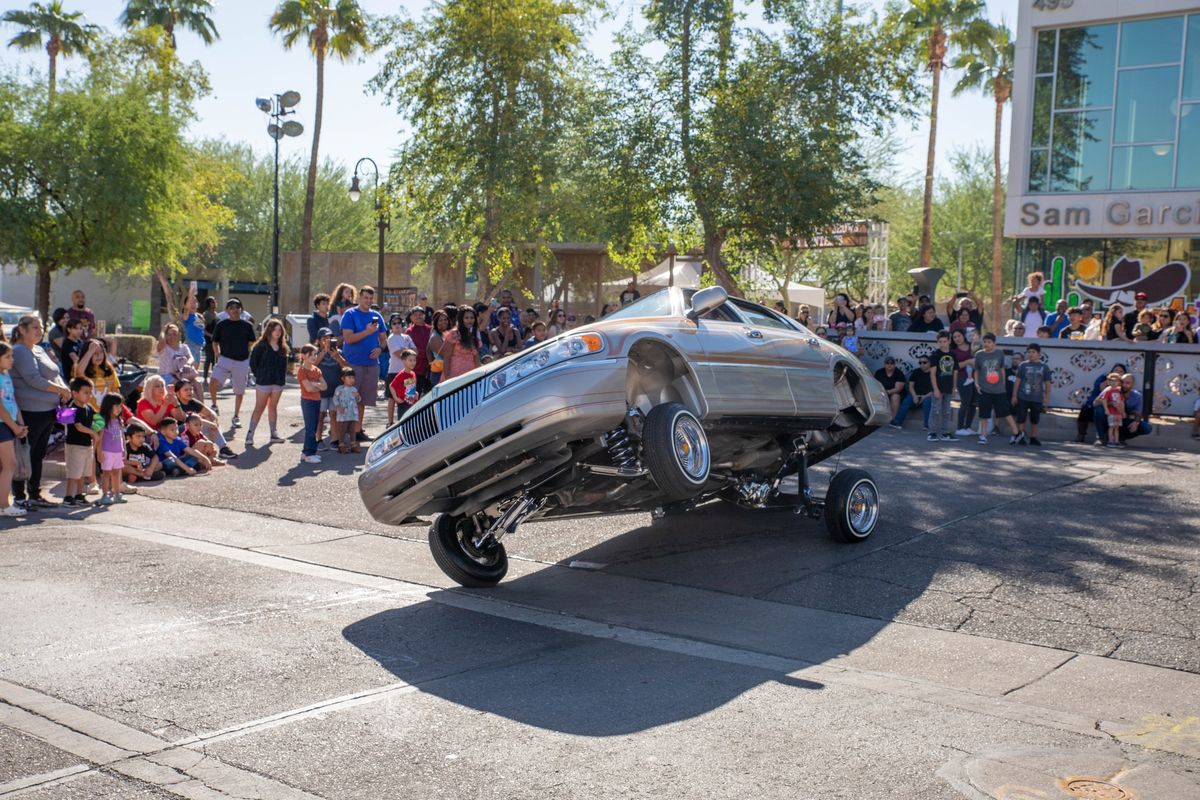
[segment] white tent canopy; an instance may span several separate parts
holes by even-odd
[[[700,274],[702,270],[702,261],[699,257],[683,256],[675,256],[674,261],[674,275],[672,276],[672,258],[667,258],[653,268],[637,275],[637,283],[639,287],[663,288],[674,285],[683,288],[698,288],[700,283]],[[604,287],[623,288],[629,283],[626,279],[605,282]]]

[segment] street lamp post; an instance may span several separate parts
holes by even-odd
[[[962,291],[963,261],[963,251],[964,245],[962,235],[956,232],[947,232],[941,232],[940,235],[954,238],[957,244],[957,264],[956,293]]]
[[[375,161],[367,156],[359,159],[355,166],[349,193],[350,199],[355,203],[361,198],[361,191],[358,172],[360,167],[365,163],[369,163],[374,170],[375,186],[375,209],[377,213],[377,223],[379,239],[378,248],[377,283],[376,289],[380,303],[380,307],[384,309],[385,257],[385,236],[390,227],[390,221],[380,190],[380,171]]]
[[[300,93],[290,90],[270,97],[256,97],[256,106],[272,120],[268,127],[268,133],[274,140],[273,224],[272,261],[272,274],[270,304],[271,314],[279,314],[279,265],[280,255],[279,196],[279,142],[285,136],[295,137],[301,135],[304,129],[301,123],[295,120],[283,121],[283,117],[297,113],[292,109],[301,101]]]

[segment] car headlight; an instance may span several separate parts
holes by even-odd
[[[594,354],[603,351],[606,347],[605,339],[600,333],[588,333],[565,337],[549,346],[517,359],[510,365],[489,375],[486,379],[484,396],[488,397],[522,379],[576,357]]]
[[[402,446],[404,442],[401,430],[398,427],[393,430],[386,433],[372,444],[367,453],[366,462],[368,465],[376,463],[388,454]]]

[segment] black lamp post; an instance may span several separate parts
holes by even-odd
[[[380,172],[376,163],[370,157],[363,157],[356,163],[349,191],[350,200],[357,202],[361,196],[361,191],[358,172],[360,167],[365,163],[369,163],[374,170],[375,184],[375,209],[378,217],[377,222],[379,238],[378,247],[377,283],[376,288],[379,298],[380,308],[384,309],[385,257],[385,234],[390,228],[390,220],[380,190]]]
[[[272,277],[270,303],[270,314],[279,314],[279,241],[280,237],[279,216],[279,141],[285,136],[295,137],[301,135],[304,129],[301,123],[295,120],[282,121],[283,117],[297,113],[292,109],[301,101],[300,93],[290,90],[272,97],[256,97],[256,106],[273,120],[268,126],[268,133],[274,140],[273,227]]]

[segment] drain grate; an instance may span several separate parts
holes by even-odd
[[[1075,777],[1058,781],[1060,789],[1069,796],[1086,800],[1135,800],[1136,796],[1132,791],[1104,780],[1086,777]]]

